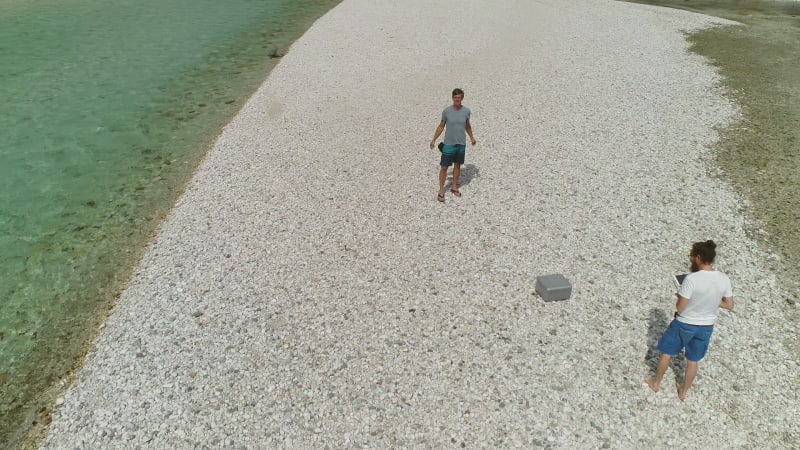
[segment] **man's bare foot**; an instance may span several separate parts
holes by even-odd
[[[686,398],[688,393],[688,389],[684,389],[682,385],[678,383],[677,388],[678,398],[683,402]]]
[[[645,377],[645,381],[649,387],[650,387],[653,392],[657,393],[660,391],[660,387],[653,378],[649,375]]]

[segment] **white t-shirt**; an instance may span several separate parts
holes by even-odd
[[[680,296],[688,299],[688,303],[685,309],[677,315],[676,320],[693,325],[714,325],[718,309],[722,298],[733,297],[731,283],[727,275],[718,271],[711,271],[701,270],[689,274],[684,280],[678,293]]]

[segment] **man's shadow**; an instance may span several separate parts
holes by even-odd
[[[648,322],[647,340],[648,348],[645,359],[650,374],[655,374],[661,354],[657,349],[658,341],[670,324],[671,319],[663,309],[655,308],[650,311]],[[670,366],[678,384],[682,383],[685,372],[686,364],[685,354],[681,353],[672,358]]]
[[[467,185],[475,178],[480,177],[480,172],[478,168],[473,164],[466,164],[461,166],[461,171],[459,181],[459,189]],[[445,186],[445,190],[450,190],[452,186],[452,172],[448,175],[448,180]]]

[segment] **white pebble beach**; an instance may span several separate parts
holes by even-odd
[[[293,46],[214,144],[140,263],[70,387],[57,402],[43,448],[536,448],[798,448],[800,444],[798,361],[782,342],[799,331],[782,313],[783,291],[766,264],[770,257],[748,237],[747,205],[714,165],[712,149],[721,131],[740,116],[711,63],[690,52],[685,33],[711,26],[734,26],[731,22],[683,11],[603,0],[407,0],[401,1],[345,0],[315,23]],[[674,312],[676,290],[670,276],[686,270],[691,242],[708,239],[719,243],[716,267],[731,276],[737,312],[720,311],[708,355],[685,402],[677,398],[674,372],[669,369],[658,394],[643,382],[658,358],[655,344]],[[436,200],[439,153],[427,148],[453,88],[462,87],[478,145],[468,148],[459,199],[448,192],[444,205]],[[568,301],[545,302],[533,293],[537,275],[564,274],[574,287]]]

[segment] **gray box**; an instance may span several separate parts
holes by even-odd
[[[569,298],[572,290],[572,286],[568,280],[561,274],[553,274],[538,277],[537,276],[535,290],[545,302],[564,300]]]

